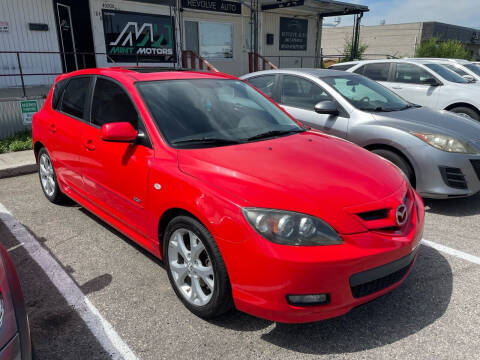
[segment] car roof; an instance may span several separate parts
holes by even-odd
[[[469,63],[470,61],[462,59],[446,58],[406,58],[409,60],[422,62],[420,61],[426,61],[440,63],[438,62],[447,63],[453,63],[460,64],[460,65]]]
[[[133,83],[137,82],[161,80],[197,79],[238,79],[234,76],[218,72],[198,71],[190,69],[160,68],[161,67],[107,67],[101,68],[84,69],[61,75],[56,79],[59,81],[73,76],[90,75],[101,75],[113,78],[120,81]]]
[[[284,68],[286,69],[270,70],[259,71],[253,73],[247,74],[241,77],[242,78],[267,74],[275,74],[279,73],[294,74],[300,74],[298,75],[305,74],[310,75],[321,78],[323,77],[347,75],[353,75],[344,71],[331,69],[309,68]]]
[[[352,65],[352,66],[360,64],[377,63],[392,62],[415,63],[420,64],[445,63],[449,63],[462,65],[470,62],[469,61],[460,59],[438,58],[403,58],[399,59],[385,59],[365,60],[361,60],[339,63],[331,66],[333,67],[336,65]]]

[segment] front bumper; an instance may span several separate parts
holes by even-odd
[[[332,246],[300,247],[273,244],[260,237],[240,244],[226,241],[220,241],[231,282],[234,301],[237,309],[261,318],[286,323],[296,323],[317,321],[345,314],[353,308],[391,291],[401,283],[414,263],[417,249],[423,233],[424,209],[421,199],[415,194],[418,206],[411,215],[411,225],[408,232],[399,235],[376,232],[368,232],[346,235],[342,235],[345,244]],[[285,297],[292,294],[298,295],[317,294],[328,294],[329,304],[306,307],[290,305]],[[355,286],[363,287],[360,297],[356,292]]]
[[[476,169],[476,165],[480,160],[480,155],[450,153],[439,150],[427,145],[415,154],[416,190],[422,197],[429,198],[465,197],[474,195],[480,191],[480,173]],[[452,178],[453,182],[449,182],[445,175],[445,169],[455,169]],[[463,177],[465,185],[458,187],[463,181],[455,184],[455,179],[462,179]],[[454,174],[460,171],[460,176]]]

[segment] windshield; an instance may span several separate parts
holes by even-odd
[[[305,130],[270,101],[250,86],[240,80],[206,79],[189,79],[187,80],[165,80],[136,83],[139,91],[151,113],[160,131],[168,142],[174,147],[202,147],[221,146],[271,137],[291,134]]]
[[[476,74],[480,76],[480,66],[479,64],[471,63],[469,64],[465,64],[464,66]]]
[[[456,73],[450,70],[446,67],[444,65],[438,64],[425,64],[425,66],[437,73],[439,75],[446,80],[451,82],[458,83],[468,83],[468,81]]]
[[[441,64],[446,67],[450,70],[455,72],[456,73],[461,76],[469,75],[469,74],[456,65],[452,64]]]
[[[392,111],[400,111],[413,106],[391,91],[376,82],[362,76],[354,75],[342,75],[338,76],[324,77],[321,79],[331,86],[341,95],[355,107],[360,110],[373,112]]]

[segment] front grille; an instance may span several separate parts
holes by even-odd
[[[354,298],[358,298],[369,295],[382,290],[400,281],[406,274],[412,263],[409,263],[408,265],[388,275],[378,279],[362,284],[351,287],[352,294]]]
[[[358,213],[358,215],[362,220],[366,221],[370,221],[384,219],[388,217],[389,209],[381,209],[379,210],[370,211],[368,212]]]
[[[467,189],[467,185],[464,174],[462,173],[461,169],[457,168],[441,166],[439,168],[443,179],[445,183],[449,186],[453,188],[460,189]]]
[[[470,161],[480,181],[480,160],[470,160]]]

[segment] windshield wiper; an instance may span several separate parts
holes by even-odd
[[[223,138],[205,137],[201,137],[203,138],[192,138],[172,141],[172,144],[176,145],[183,144],[194,144],[198,143],[203,144],[222,145],[237,144],[243,143],[241,141],[233,139]]]
[[[307,131],[307,128],[303,127],[298,129],[284,130],[273,130],[258,134],[253,136],[246,139],[246,141],[252,141],[277,136],[289,134],[298,133]]]

